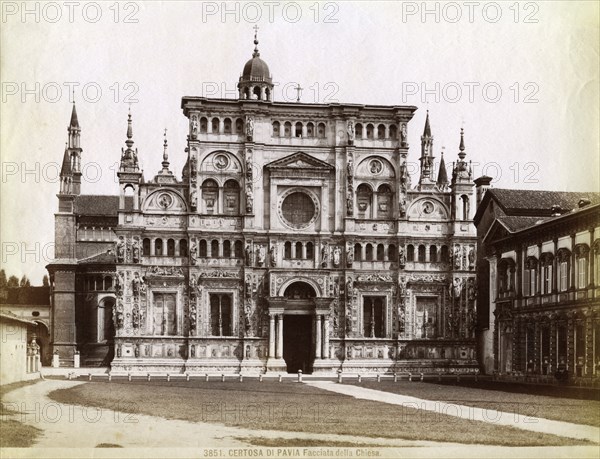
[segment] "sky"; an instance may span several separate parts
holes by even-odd
[[[0,196],[1,264],[8,274],[25,275],[38,285],[53,255],[54,215],[57,209],[58,177],[74,95],[81,127],[83,194],[118,194],[115,171],[125,139],[128,108],[132,111],[134,140],[147,180],[161,169],[163,136],[166,128],[172,170],[181,177],[188,124],[180,108],[182,96],[235,97],[237,80],[253,49],[254,25],[258,26],[259,49],[276,82],[275,101],[294,101],[296,84],[302,86],[301,102],[412,105],[419,107],[408,127],[410,146],[408,160],[414,174],[420,151],[420,136],[429,110],[436,157],[442,150],[448,167],[457,157],[461,128],[465,129],[466,158],[473,161],[474,176],[490,175],[494,187],[575,191],[600,191],[599,136],[599,2],[349,2],[80,2],[2,2],[0,71],[3,89],[0,116],[1,192]]]

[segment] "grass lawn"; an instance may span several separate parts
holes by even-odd
[[[35,444],[36,439],[42,431],[35,427],[24,424],[12,418],[15,415],[20,413],[3,403],[0,406],[0,447],[30,447]],[[32,381],[26,381],[0,386],[0,397],[13,390],[36,383],[40,380],[34,380]]]
[[[400,381],[396,383],[392,381],[383,381],[379,383],[375,381],[364,381],[360,383],[348,380],[344,383],[372,389],[437,401],[515,413],[524,417],[537,417],[600,427],[600,401],[592,400],[584,400],[517,393],[471,387],[443,384],[435,384],[427,382],[416,382]],[[493,386],[488,385],[483,387],[503,387],[497,385]]]
[[[51,392],[48,396],[58,402],[117,410],[196,422],[207,422],[258,430],[272,430],[392,438],[478,444],[521,446],[572,445],[585,443],[552,435],[540,434],[515,428],[456,418],[451,416],[377,402],[361,400],[293,382],[261,382],[247,380],[243,382],[165,381],[116,381],[110,382],[93,382]]]

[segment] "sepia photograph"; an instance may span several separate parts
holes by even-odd
[[[0,1],[0,458],[482,458],[600,458],[600,3],[593,1],[116,1]]]

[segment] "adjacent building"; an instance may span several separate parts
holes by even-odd
[[[500,189],[488,189],[491,178],[483,177],[476,180],[479,206],[474,219],[478,234],[479,324],[481,331],[479,344],[480,360],[487,373],[553,375],[557,369],[566,370],[574,377],[600,377],[600,193],[562,192]]]
[[[125,144],[120,153],[119,195],[90,197],[81,193],[81,130],[74,105],[69,129],[69,141],[64,157],[56,218],[56,260],[48,266],[52,288],[52,341],[65,365],[78,349],[84,364],[110,364],[113,371],[291,372],[378,371],[477,371],[475,348],[476,309],[476,232],[471,220],[475,211],[473,180],[461,129],[457,157],[448,177],[443,157],[436,168],[429,115],[421,137],[419,181],[412,185],[407,166],[409,123],[417,107],[346,104],[289,103],[273,101],[273,79],[256,43],[252,57],[243,68],[237,100],[184,96],[180,105],[189,125],[185,166],[180,176],[171,171],[166,136],[164,141],[162,166],[154,176],[146,180],[138,162],[143,153],[134,148],[133,121],[129,114]]]

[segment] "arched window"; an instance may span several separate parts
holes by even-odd
[[[392,193],[391,188],[386,184],[382,184],[384,185],[380,185],[377,191],[377,217],[381,219],[387,219],[391,217],[392,205]]]
[[[314,244],[311,242],[307,242],[306,246],[307,250],[307,259],[314,259]]]
[[[280,124],[278,121],[274,121],[272,124],[272,136],[275,137],[279,137],[280,135]]]
[[[379,124],[377,130],[377,135],[378,139],[385,139],[385,127],[383,124]]]
[[[541,279],[541,284],[540,289],[542,294],[548,294],[552,293],[553,288],[552,284],[553,280],[552,266],[554,257],[552,253],[546,252],[541,255],[540,259]]]
[[[172,239],[168,239],[167,244],[167,256],[173,257],[175,254],[175,241]]]
[[[326,128],[324,123],[319,123],[317,127],[317,134],[318,138],[325,138],[325,132]]]
[[[200,120],[200,133],[207,133],[207,131],[208,121],[206,117],[202,117]]]
[[[397,261],[397,250],[395,245],[394,244],[390,244],[388,247],[388,260],[391,261]]]
[[[225,118],[224,121],[224,133],[227,134],[231,134],[232,132],[232,122],[230,118]]]
[[[212,133],[218,134],[219,132],[219,119],[215,117],[215,118],[212,119],[211,123]]]
[[[183,257],[187,257],[188,255],[188,243],[187,239],[182,239],[180,240],[179,249],[179,256]]]
[[[150,240],[149,238],[145,238],[143,239],[142,248],[142,252],[143,256],[150,256],[150,247],[151,245]]]
[[[224,185],[224,214],[235,215],[239,214],[239,206],[240,188],[238,184],[235,180],[228,180]]]
[[[448,263],[449,261],[449,251],[447,246],[445,245],[443,245],[441,249],[441,261],[444,263]]]
[[[392,140],[397,140],[398,134],[397,126],[395,124],[391,124],[389,128],[389,138]]]
[[[269,88],[265,88],[265,96],[267,101],[270,101],[271,99],[271,92]]]
[[[217,240],[212,240],[211,243],[211,257],[214,258],[219,257],[219,241]]]
[[[357,243],[354,246],[354,259],[357,261],[362,261],[362,249],[361,244]]]
[[[255,86],[253,89],[253,99],[258,100],[262,99],[261,98],[261,89],[259,86]]]
[[[363,135],[363,125],[360,123],[356,123],[355,126],[355,138],[358,139],[362,139]]]
[[[295,245],[295,258],[299,259],[302,258],[302,243],[300,242],[296,242]]]
[[[419,245],[418,250],[418,262],[424,263],[426,260],[426,249],[424,245]]]
[[[203,257],[203,258],[207,257],[207,244],[206,240],[203,239],[199,241],[199,257]]]
[[[367,243],[365,253],[365,257],[366,261],[373,261],[373,246],[369,243]]]
[[[290,299],[305,299],[314,298],[316,295],[314,290],[312,286],[304,282],[295,282],[288,286],[284,292],[284,297]]]
[[[287,241],[284,244],[284,258],[287,259],[291,259],[291,242]]]
[[[302,137],[302,130],[303,126],[301,122],[297,122],[295,125],[295,137]]]
[[[223,256],[229,258],[231,257],[231,243],[229,240],[225,240],[223,244]]]
[[[525,265],[523,284],[523,295],[528,296],[534,296],[537,292],[537,274],[538,262],[535,257],[528,257],[525,261]]]
[[[373,139],[374,137],[374,125],[369,123],[366,127],[367,140],[368,139]]]
[[[208,179],[203,182],[202,186],[202,190],[203,212],[207,214],[213,214],[217,212],[218,206],[218,186],[216,182],[212,179]]]
[[[557,278],[558,284],[558,289],[560,292],[564,292],[568,290],[569,286],[569,282],[571,266],[570,259],[571,261],[571,254],[569,250],[563,248],[559,250],[557,254],[558,260],[558,274]]]
[[[158,238],[159,239],[156,239],[154,243],[155,245],[155,255],[158,256],[162,256],[163,254],[163,243],[162,239]]]
[[[504,258],[499,261],[498,266],[498,292],[501,293],[514,291],[514,279],[515,265],[513,259]]]
[[[315,134],[314,125],[312,122],[308,122],[310,123],[307,123],[307,137],[309,138],[313,138]]]
[[[376,253],[376,257],[377,261],[383,261],[384,259],[384,245],[382,244],[378,244],[377,246]]]
[[[243,134],[244,128],[244,123],[242,119],[238,118],[236,121],[236,134],[241,135]]]
[[[408,246],[407,244],[406,254],[406,258],[408,262],[413,262],[414,260],[414,246],[410,244]]]
[[[435,263],[438,261],[437,256],[437,246],[433,245],[431,245],[429,250],[430,252],[430,261],[431,263]]]
[[[466,194],[461,196],[462,204],[462,220],[468,220],[469,218],[469,198]]]
[[[238,240],[235,241],[234,250],[234,254],[235,258],[243,258],[243,245],[242,241]]]
[[[291,137],[292,133],[292,126],[290,122],[285,122],[284,125],[284,136],[287,137]]]
[[[359,218],[371,218],[372,195],[372,191],[369,185],[365,184],[360,184],[357,189],[357,198],[358,214]]]
[[[587,288],[588,284],[587,280],[588,278],[588,259],[590,250],[588,244],[580,244],[575,247],[576,266],[575,264],[576,288],[581,289]]]

